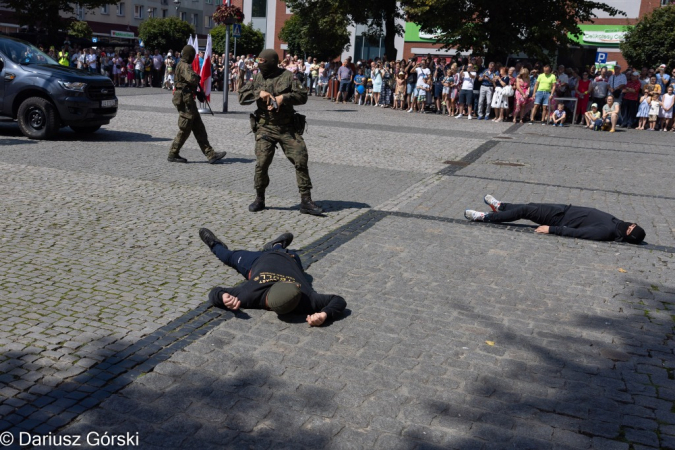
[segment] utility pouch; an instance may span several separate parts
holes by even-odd
[[[306,116],[298,113],[295,113],[293,119],[294,128],[297,134],[302,135],[303,135],[305,131],[307,128]]]
[[[250,124],[251,129],[254,134],[257,132],[258,127],[257,118],[254,114],[250,114],[249,118]]]

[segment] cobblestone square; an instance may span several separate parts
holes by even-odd
[[[669,208],[675,206],[673,134],[619,130],[611,135],[575,127],[559,128],[461,120],[328,102],[314,97],[298,110],[309,117],[308,143],[314,200],[325,206],[325,217],[301,216],[293,166],[279,149],[270,171],[267,210],[252,215],[246,207],[253,199],[254,142],[249,132],[248,111],[230,96],[230,113],[203,117],[213,147],[229,153],[220,164],[208,165],[192,137],[181,153],[191,164],[172,164],[165,161],[178,119],[167,91],[119,89],[119,117],[91,137],[63,129],[55,140],[37,142],[22,138],[15,123],[0,123],[0,239],[0,432],[40,435],[137,434],[141,448],[172,448],[585,449],[675,449],[674,265],[675,227]],[[207,306],[209,288],[235,285],[242,278],[211,255],[196,232],[207,226],[231,248],[255,249],[282,232],[290,231],[317,292],[340,294],[347,302],[347,314],[326,326],[311,329],[300,316],[280,321],[272,311],[248,310],[236,314]],[[464,209],[487,210],[482,198],[488,192],[505,201],[563,203],[595,207],[645,227],[647,244],[640,246],[538,235],[524,223],[503,226],[466,222]],[[217,112],[223,95],[214,92],[211,103]]]

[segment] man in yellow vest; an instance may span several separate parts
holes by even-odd
[[[61,50],[58,55],[59,57],[58,63],[62,65],[68,67],[70,66],[70,60],[69,53],[66,46],[63,46]]]

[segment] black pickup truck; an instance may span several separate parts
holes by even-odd
[[[22,133],[30,139],[48,139],[53,137],[61,127],[70,126],[74,131],[82,133],[92,133],[110,122],[117,115],[118,103],[114,85],[110,79],[99,74],[90,73],[61,65],[29,43],[6,36],[0,36],[0,117],[10,118],[17,121]]]

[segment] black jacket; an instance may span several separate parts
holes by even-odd
[[[549,233],[561,236],[573,237],[583,239],[602,241],[622,240],[622,237],[618,230],[618,226],[622,221],[609,214],[594,208],[574,206],[569,205],[564,210],[562,216],[556,226],[550,226]]]
[[[299,304],[291,313],[306,315],[321,312],[326,312],[329,319],[340,315],[347,305],[345,301],[341,296],[320,294],[314,291],[304,274],[303,270],[290,254],[278,251],[271,251],[264,254],[257,260],[251,269],[248,281],[232,288],[216,287],[211,290],[209,298],[213,305],[222,307],[222,294],[227,293],[238,298],[243,309],[265,309],[265,299],[270,288],[276,281],[283,281],[299,283],[302,295]]]

